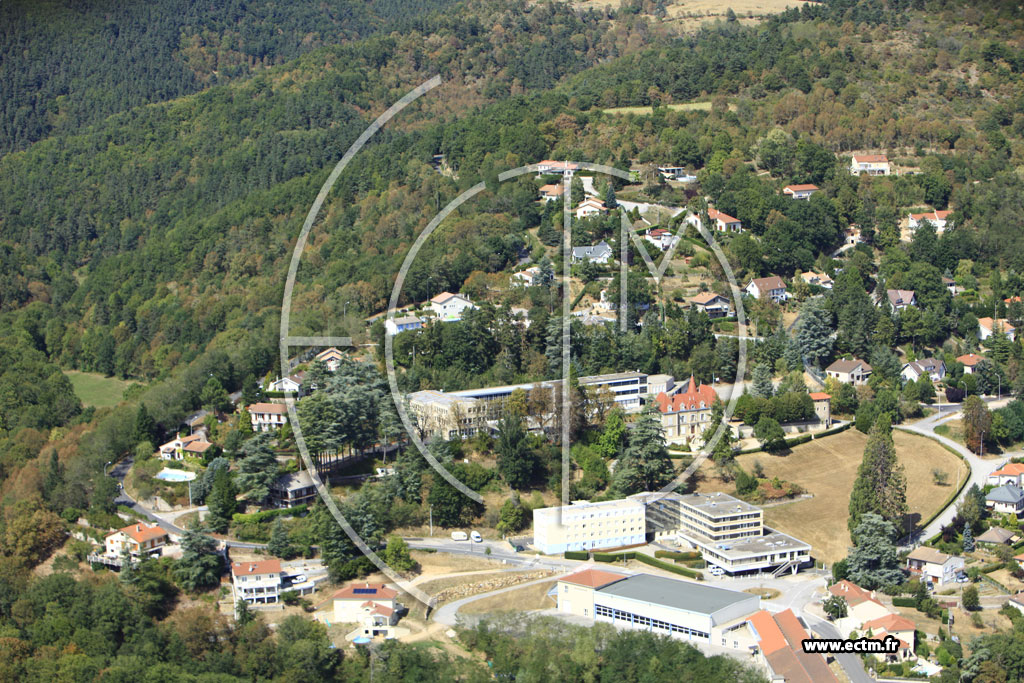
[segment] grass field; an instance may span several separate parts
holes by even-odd
[[[108,407],[117,405],[122,399],[124,392],[133,382],[107,377],[97,373],[88,373],[79,371],[69,370],[65,372],[73,386],[75,393],[86,407]]]
[[[538,610],[556,606],[554,600],[547,596],[547,592],[555,585],[556,581],[550,581],[503,593],[468,603],[459,612],[479,614],[515,611]]]
[[[681,103],[664,105],[667,109],[679,111],[710,111],[712,106],[712,102],[693,102],[689,103]],[[646,114],[650,114],[652,110],[652,106],[629,106],[605,109],[604,113],[615,115],[636,114],[641,115]]]
[[[748,472],[752,470],[755,460],[760,462],[766,475],[799,484],[814,497],[765,508],[765,523],[811,544],[813,557],[831,563],[846,556],[849,540],[847,527],[849,495],[861,460],[867,437],[853,428],[841,433],[794,447],[788,455],[774,456],[762,453],[739,456],[736,461]],[[917,523],[933,514],[952,493],[967,470],[961,460],[934,441],[894,430],[893,435],[898,457],[905,469],[908,483],[907,495],[911,521]],[[699,483],[698,491],[733,491],[734,487],[713,476],[713,469],[705,463],[706,479]],[[934,483],[932,470],[944,471],[949,483],[945,487]]]

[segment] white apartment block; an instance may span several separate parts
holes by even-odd
[[[533,513],[534,519],[534,546],[546,554],[556,554],[565,552],[620,547],[645,543],[645,508],[640,501],[629,499],[616,500],[597,502],[577,501],[568,506],[535,509]]]

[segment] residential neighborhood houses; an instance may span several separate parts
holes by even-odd
[[[207,441],[205,432],[199,432],[186,436],[177,435],[176,438],[160,446],[158,453],[161,459],[183,461],[186,455],[196,457],[202,456],[213,444]]]
[[[592,197],[588,197],[581,202],[576,208],[575,215],[577,219],[587,218],[602,215],[608,211],[604,203],[597,199]]]
[[[1015,327],[1005,319],[998,319],[994,321],[992,317],[982,317],[977,319],[979,327],[978,336],[980,340],[984,341],[996,334],[1004,334],[1009,341],[1013,342],[1015,339]]]
[[[731,301],[729,298],[714,292],[703,292],[692,297],[688,300],[691,306],[707,314],[709,318],[714,319],[725,317],[730,317],[734,314]]]
[[[142,522],[131,524],[108,534],[104,539],[104,549],[107,556],[111,558],[120,558],[124,552],[136,559],[150,555],[159,555],[160,551],[169,541],[169,537],[166,531],[156,524],[151,525]]]
[[[898,312],[910,307],[917,307],[917,302],[914,290],[891,289],[886,289],[886,298],[893,311]]]
[[[252,430],[258,432],[267,432],[277,430],[288,422],[287,410],[287,406],[283,404],[261,402],[245,407],[250,417],[251,425]]]
[[[768,299],[778,303],[784,303],[788,297],[786,285],[780,277],[776,276],[752,279],[744,288],[745,292],[755,299]]]
[[[809,285],[819,286],[825,289],[832,290],[834,282],[833,279],[826,274],[812,271],[808,271],[806,272],[800,273],[799,277]]]
[[[386,320],[385,325],[386,334],[393,336],[405,331],[420,329],[424,326],[424,322],[422,318],[413,315],[411,316],[404,316]]]
[[[915,214],[913,213],[908,214],[908,226],[912,231],[918,229],[922,223],[926,221],[932,225],[939,234],[944,232],[949,224],[949,217],[953,212],[949,210],[936,211]]]
[[[943,360],[932,358],[927,358],[917,361],[913,361],[905,364],[901,370],[901,377],[906,381],[917,381],[923,376],[927,375],[933,384],[940,382],[946,376],[946,367]]]
[[[840,359],[835,361],[826,368],[825,372],[827,377],[836,379],[841,384],[866,385],[872,371],[872,367],[865,362],[858,359]]]
[[[850,170],[851,175],[859,175],[863,173],[869,175],[890,175],[891,169],[887,156],[883,154],[857,154],[852,156]]]
[[[938,586],[944,586],[955,582],[956,578],[964,569],[965,561],[963,557],[948,554],[927,546],[919,546],[908,554],[906,568],[910,571],[911,576]]]
[[[571,257],[573,263],[578,263],[584,261],[600,264],[607,264],[613,260],[611,247],[603,240],[596,245],[580,247],[573,247]]]
[[[819,190],[819,188],[812,184],[798,184],[794,185],[788,185],[783,188],[783,194],[787,195],[794,199],[798,199],[809,200],[813,193]]]
[[[430,308],[434,313],[438,320],[445,322],[452,322],[461,320],[462,314],[468,309],[475,308],[473,302],[460,294],[455,294],[448,292],[442,292],[431,299],[430,304]]]

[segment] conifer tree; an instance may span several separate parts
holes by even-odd
[[[871,429],[850,498],[848,527],[851,532],[855,530],[865,514],[874,513],[896,526],[900,524],[907,510],[906,495],[906,478],[903,466],[897,460],[888,415],[881,415]]]

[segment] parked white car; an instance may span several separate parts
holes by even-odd
[[[464,541],[468,540],[468,535],[464,532],[460,531],[456,531],[451,533],[451,539],[454,541]]]
[[[482,542],[482,537],[480,533],[475,530],[471,532],[470,536],[473,542],[478,543]]]
[[[709,572],[714,576],[721,576],[725,573],[723,568],[718,566],[710,566]]]

